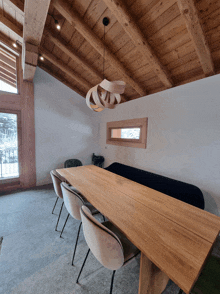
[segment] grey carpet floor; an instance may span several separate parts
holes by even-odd
[[[52,187],[49,185],[36,188],[26,191],[20,191],[6,195],[0,195],[0,238],[3,237],[0,255],[0,293],[9,294],[76,294],[108,294],[111,280],[111,271],[102,267],[100,263],[90,253],[81,277],[79,286],[75,281],[88,248],[81,232],[77,249],[74,266],[70,265],[79,222],[73,219],[69,218],[63,234],[63,238],[58,237],[67,215],[65,208],[63,210],[58,228],[59,233],[54,230],[62,200],[59,199],[54,214],[51,213],[56,198]],[[140,262],[140,255],[116,272],[113,293],[116,294],[134,294],[138,293],[139,272]],[[179,288],[171,280],[163,294],[178,294]]]

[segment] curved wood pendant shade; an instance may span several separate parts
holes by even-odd
[[[123,94],[125,89],[125,82],[121,81],[115,81],[111,82],[105,79],[100,83],[89,90],[86,96],[86,102],[88,107],[94,111],[99,112],[106,108],[114,109],[115,105],[120,103],[121,102],[121,98],[120,94]],[[91,99],[92,97],[95,104],[95,105],[91,104]]]

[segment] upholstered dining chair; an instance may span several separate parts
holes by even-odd
[[[82,205],[80,212],[83,226],[83,230],[86,241],[89,247],[89,249],[87,253],[76,281],[77,284],[81,274],[90,250],[93,254],[102,265],[107,268],[113,271],[111,282],[110,290],[110,294],[112,293],[113,287],[114,277],[116,270],[122,267],[126,263],[138,254],[140,251],[109,221],[103,222],[102,224],[93,217],[91,212],[88,207]]]
[[[64,168],[74,167],[81,166],[83,165],[81,161],[78,159],[69,159],[65,161],[64,164]]]
[[[72,266],[73,264],[79,236],[82,223],[81,221],[80,208],[84,205],[85,205],[90,208],[92,215],[98,214],[101,213],[86,200],[86,199],[77,189],[70,185],[64,182],[61,183],[61,188],[63,196],[64,203],[66,208],[68,212],[68,214],[61,232],[60,237],[61,237],[65,227],[68,219],[70,215],[75,219],[80,221],[80,223],[78,229],[77,236],[74,249],[72,260]]]
[[[56,205],[59,198],[62,199],[62,202],[60,210],[57,221],[55,229],[56,232],[57,230],[57,228],[61,214],[63,207],[63,198],[62,191],[60,185],[61,183],[65,181],[65,178],[64,178],[57,173],[56,170],[52,170],[50,173],[52,179],[54,190],[57,196],[57,198],[54,205],[52,212],[52,215]]]

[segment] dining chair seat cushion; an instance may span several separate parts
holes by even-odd
[[[140,251],[133,243],[128,240],[122,232],[109,221],[104,221],[106,222],[102,222],[102,226],[103,225],[115,234],[120,240],[122,244],[124,253],[124,263],[125,263],[130,259],[137,255]]]

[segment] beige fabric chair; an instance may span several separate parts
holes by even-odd
[[[134,257],[140,252],[112,223],[108,221],[101,224],[93,217],[90,210],[86,206],[82,206],[80,212],[83,226],[83,230],[86,241],[89,247],[88,251],[82,266],[76,282],[78,283],[78,281],[87,258],[90,251],[91,250],[93,254],[102,265],[107,268],[113,270],[110,290],[110,294],[112,293],[115,271],[121,267],[129,260]]]
[[[63,200],[63,198],[62,191],[60,185],[61,183],[65,181],[65,179],[59,175],[56,171],[57,170],[52,170],[50,173],[52,179],[54,190],[57,196],[57,198],[54,205],[52,212],[52,215],[58,200],[60,197]],[[55,226],[55,231],[57,231],[57,228],[61,214],[64,202],[62,201],[62,202],[59,214],[57,221],[56,228]]]
[[[62,182],[61,185],[61,189],[65,206],[68,212],[68,214],[62,230],[60,236],[61,237],[66,224],[68,219],[70,215],[75,219],[80,221],[80,222],[77,234],[73,256],[72,261],[72,266],[74,259],[76,250],[80,231],[82,223],[81,220],[80,208],[84,205],[85,205],[90,208],[92,215],[99,214],[99,211],[89,203],[86,199],[77,189],[70,185],[66,183]]]

